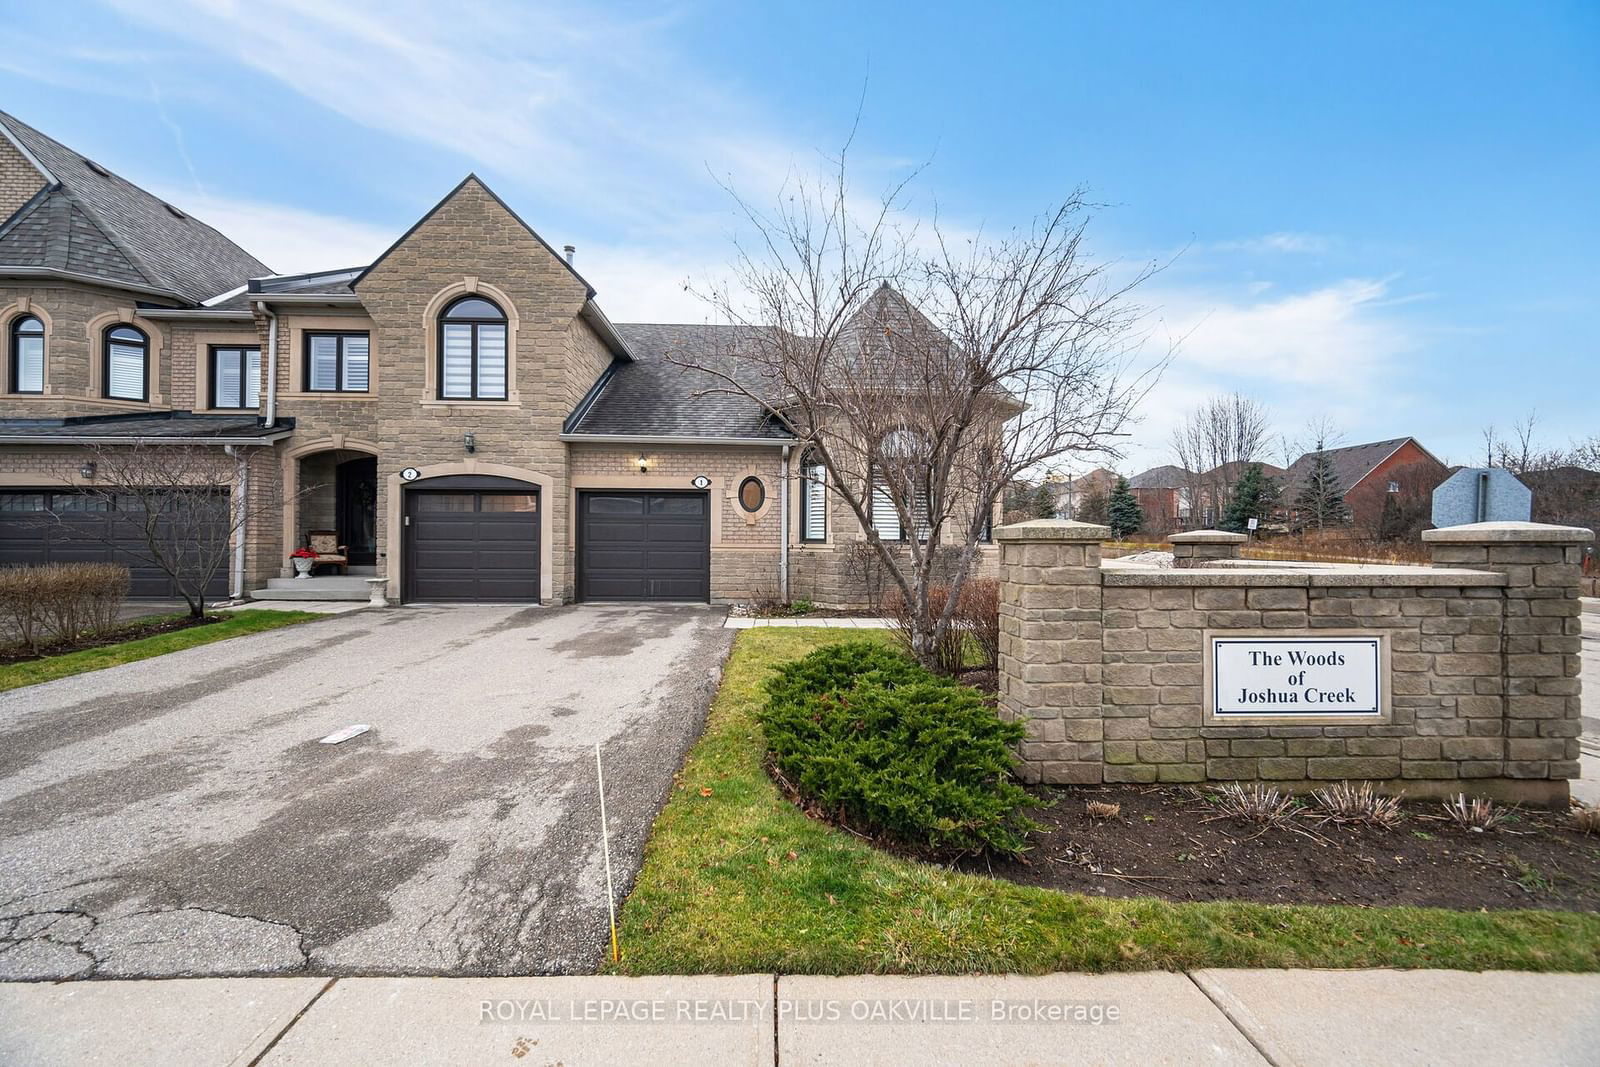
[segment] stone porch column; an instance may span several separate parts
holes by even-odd
[[[1248,540],[1247,535],[1218,530],[1196,530],[1171,535],[1168,540],[1172,544],[1175,568],[1203,567],[1213,560],[1241,558],[1241,548]]]
[[[1552,779],[1552,804],[1566,796],[1565,780],[1579,776],[1581,611],[1579,597],[1583,547],[1595,539],[1591,530],[1525,522],[1486,522],[1423,531],[1434,565],[1494,571],[1507,575],[1502,602],[1501,654],[1504,665],[1503,678],[1504,774],[1508,779]],[[1480,685],[1494,680],[1479,678]]]
[[[999,527],[993,534],[1000,547],[1000,626],[999,703],[1002,716],[1026,723],[1029,737],[1019,746],[1022,779],[1032,784],[1100,783],[1103,763],[1102,676],[1102,592],[1099,543],[1110,535],[1108,527],[1060,520],[1037,520]]]

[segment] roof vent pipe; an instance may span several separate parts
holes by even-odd
[[[569,266],[573,264],[575,253],[575,246],[571,244],[566,244],[563,249],[566,261]]]

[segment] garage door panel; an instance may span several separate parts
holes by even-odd
[[[180,595],[179,585],[150,560],[145,545],[147,520],[142,510],[143,502],[135,495],[119,496],[114,510],[106,499],[65,490],[26,490],[0,492],[0,565],[13,566],[84,562],[114,562],[127,567],[130,573],[130,596],[170,598]],[[226,494],[218,493],[203,513],[178,519],[158,518],[153,531],[159,543],[169,543],[177,536],[198,541],[200,545],[181,554],[180,562],[188,564],[191,570],[225,552],[228,531]],[[225,558],[208,580],[205,594],[214,598],[228,595],[228,567]]]
[[[586,600],[678,600],[705,601],[709,599],[709,499],[705,493],[632,493],[579,493],[579,597]]]
[[[407,599],[420,600],[459,601],[537,601],[539,597],[539,502],[537,492],[468,489],[430,490],[421,488],[407,492],[407,509],[411,519],[407,531]]]

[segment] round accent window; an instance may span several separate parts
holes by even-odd
[[[743,480],[739,486],[738,497],[741,508],[748,513],[754,513],[760,510],[765,502],[765,486],[759,478],[752,476]]]

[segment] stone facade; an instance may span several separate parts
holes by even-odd
[[[0,220],[5,220],[23,206],[45,186],[44,177],[7,138],[0,136]]]
[[[1524,524],[1484,524],[1428,532],[1435,568],[1228,567],[1163,570],[1098,566],[1099,527],[1045,522],[1002,528],[1002,710],[1027,721],[1031,736],[1021,749],[1025,778],[1049,782],[1135,782],[1272,781],[1301,791],[1332,780],[1370,778],[1421,796],[1471,790],[1538,803],[1564,803],[1567,779],[1578,775],[1579,694],[1578,561],[1589,531]],[[1388,714],[1379,722],[1353,724],[1208,724],[1204,711],[1206,636],[1345,633],[1382,634],[1390,661]]]

